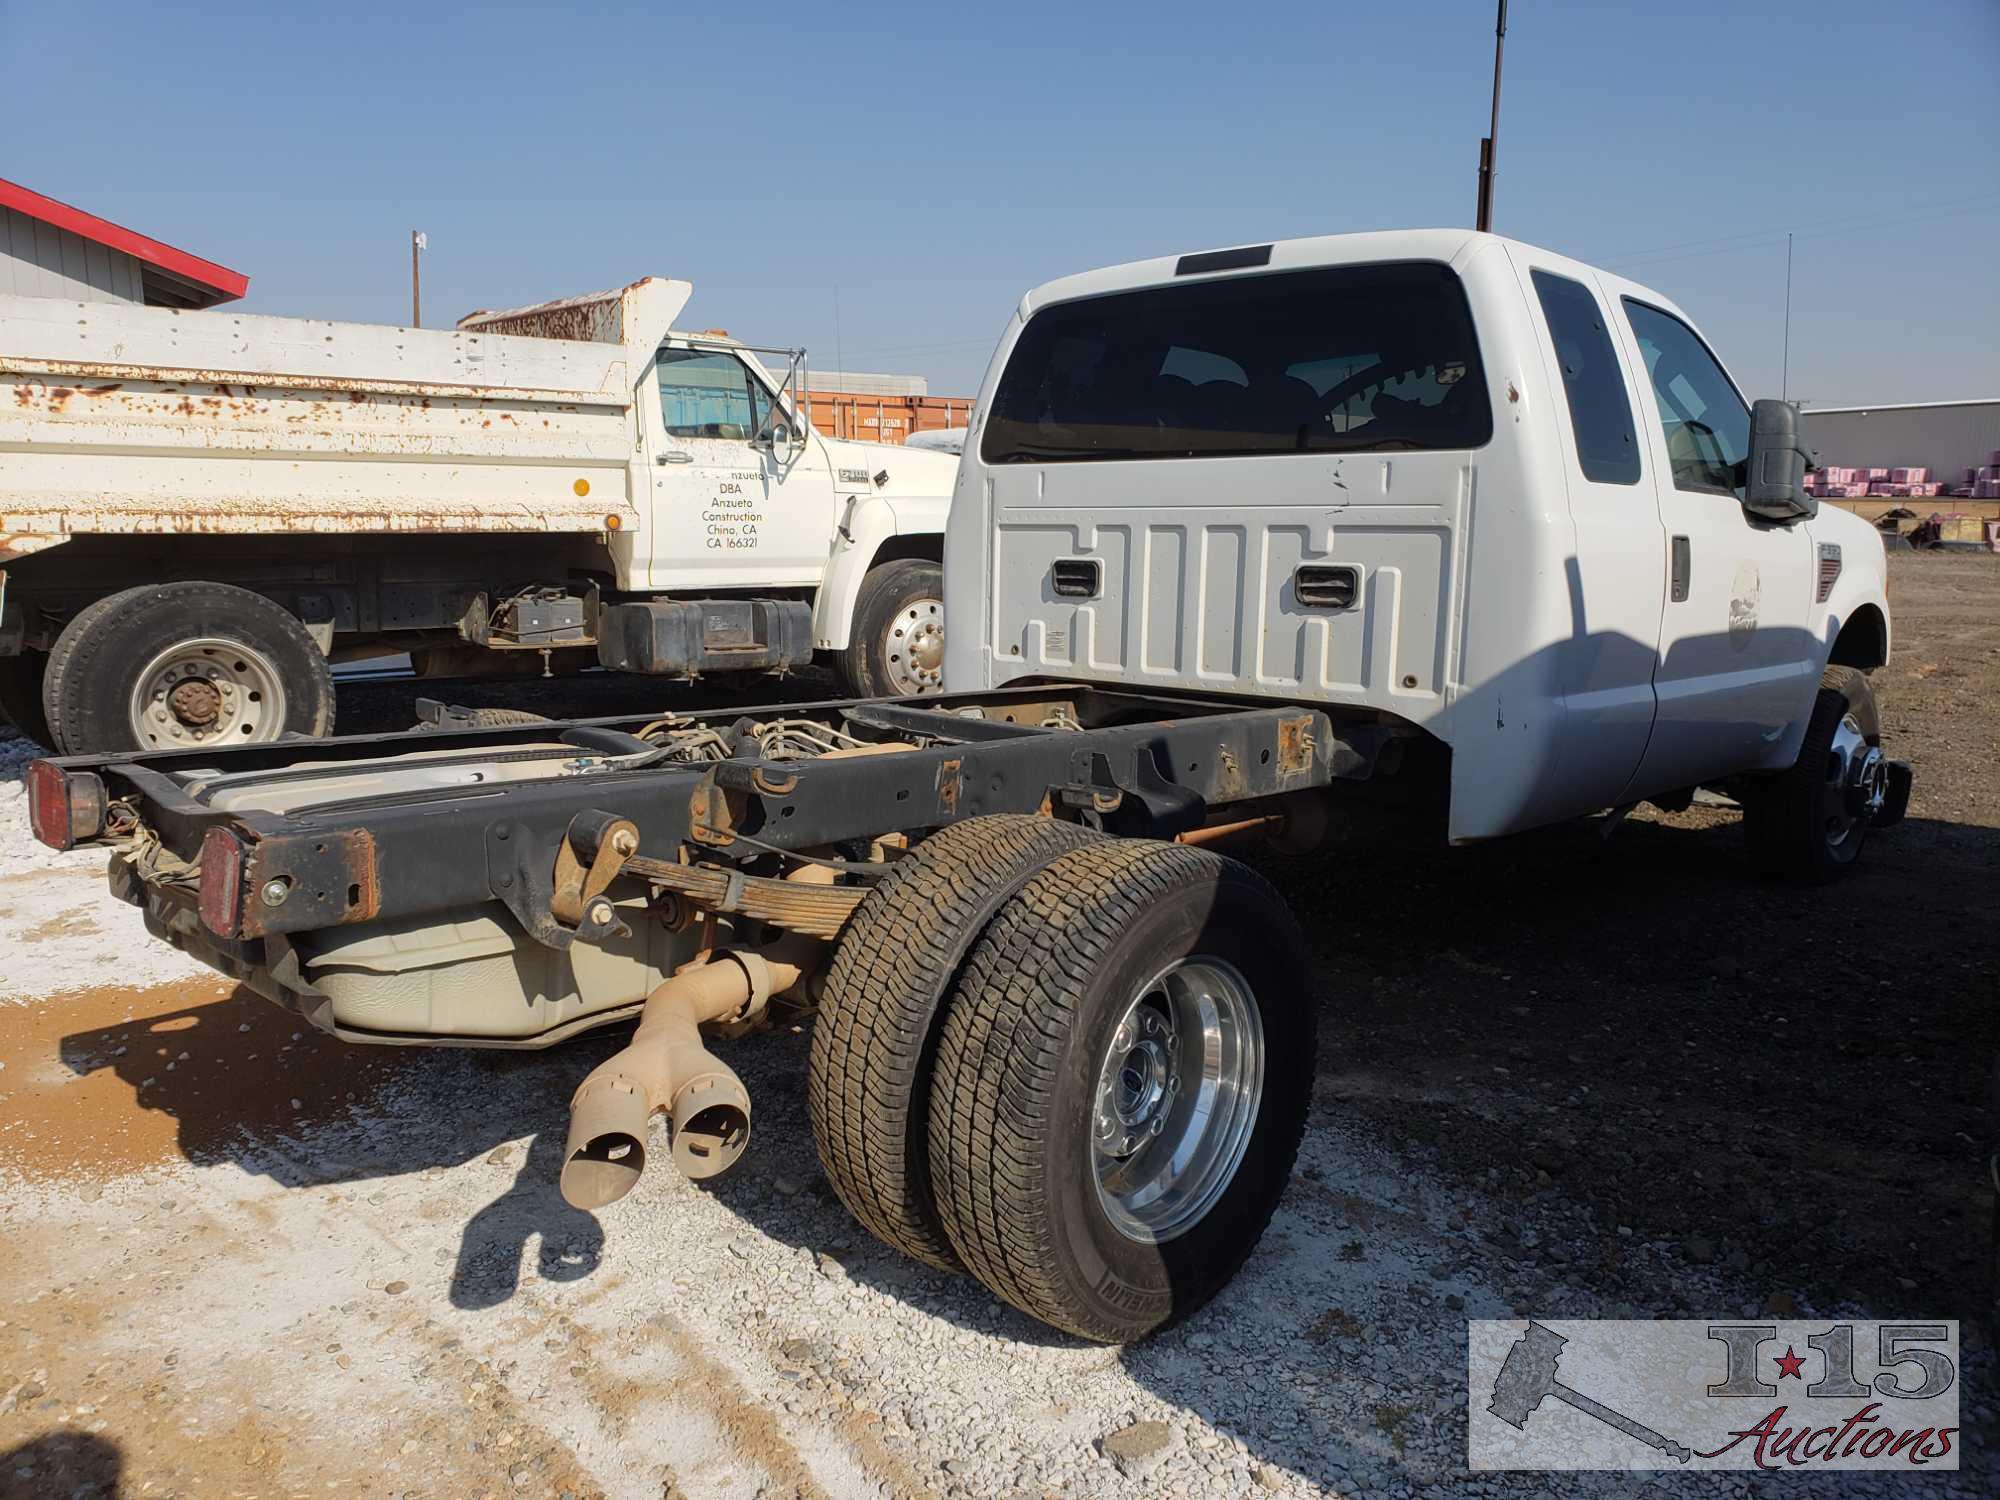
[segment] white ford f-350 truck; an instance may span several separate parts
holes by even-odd
[[[1692,323],[1656,293],[1530,246],[1458,230],[1309,239],[1155,260],[1053,282],[1024,298],[993,359],[960,467],[946,550],[947,680],[943,695],[35,762],[29,812],[44,842],[108,846],[113,888],[144,910],[149,928],[331,1034],[360,1043],[535,1047],[637,1016],[632,1042],[584,1078],[573,1099],[561,1184],[571,1203],[595,1210],[633,1189],[657,1145],[694,1178],[725,1171],[748,1147],[751,1099],[705,1040],[812,1014],[808,1110],[828,1180],[873,1234],[1058,1326],[1104,1341],[1139,1337],[1211,1296],[1254,1247],[1286,1184],[1311,1100],[1317,1009],[1300,933],[1274,889],[1216,846],[1261,835],[1305,851],[1365,820],[1461,842],[1718,787],[1742,804],[1751,863],[1768,876],[1828,880],[1908,804],[1909,768],[1886,760],[1867,676],[1890,647],[1882,546],[1869,527],[1806,496],[1793,407],[1745,401]]]
[[[63,752],[255,742],[333,729],[332,662],[407,651],[422,675],[565,671],[594,667],[683,676],[730,671],[786,672],[822,656],[857,695],[920,694],[941,684],[941,537],[955,464],[949,456],[828,438],[811,430],[801,398],[803,351],[756,351],[722,335],[673,332],[691,285],[652,277],[615,292],[467,318],[449,331],[0,297],[0,714]]]

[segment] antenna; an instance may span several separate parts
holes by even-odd
[[[1500,102],[1502,63],[1507,12],[1507,0],[1498,0],[1495,55],[1489,136],[1482,138],[1476,216],[1476,230],[1490,233],[1494,175],[1497,156],[1497,139]]]
[[[1789,343],[1789,327],[1792,297],[1793,233],[1787,231],[1786,281],[1783,342],[1783,357],[1781,377],[1781,399],[1788,399]]]

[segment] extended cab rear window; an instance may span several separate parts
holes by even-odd
[[[1191,282],[1054,304],[1033,315],[1014,348],[996,390],[980,453],[991,464],[1303,453],[1382,452],[1477,448],[1492,437],[1491,408],[1466,297],[1457,276],[1443,264],[1410,262],[1304,270]]]

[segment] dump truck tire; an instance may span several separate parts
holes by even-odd
[[[1061,857],[1030,881],[988,926],[948,1004],[934,1063],[928,1131],[938,1212],[963,1263],[999,1297],[1038,1319],[1087,1338],[1119,1344],[1146,1336],[1203,1304],[1235,1274],[1267,1226],[1292,1171],[1310,1100],[1316,1028],[1303,940],[1283,901],[1262,877],[1240,863],[1191,846],[1110,840]]]
[[[1881,738],[1879,712],[1867,677],[1857,669],[1837,666],[1826,669],[1799,755],[1792,768],[1751,782],[1742,796],[1746,845],[1752,866],[1764,877],[1805,885],[1823,885],[1842,876],[1858,857],[1872,818],[1856,801],[1851,783],[1859,758],[1879,752]]]
[[[54,746],[42,701],[42,689],[47,663],[46,655],[39,652],[27,652],[16,656],[0,657],[0,714],[28,739],[44,747]]]
[[[864,579],[856,601],[848,646],[836,658],[837,673],[846,691],[856,697],[916,696],[942,691],[943,581],[941,565],[926,560],[900,559],[877,565]]]
[[[1052,859],[1103,837],[1074,824],[1026,814],[972,818],[928,838],[876,886],[849,921],[827,975],[812,1038],[807,1088],[811,1122],[824,1170],[842,1201],[869,1232],[894,1247],[943,1270],[959,1267],[932,1200],[926,1131],[928,1086],[938,1013],[972,947],[993,915]]]
[[[96,601],[74,617],[55,642],[43,688],[43,705],[57,745],[65,754],[214,747],[274,741],[288,734],[324,736],[334,727],[335,695],[330,667],[299,620],[274,602],[243,588],[209,582],[187,581],[135,587]]]

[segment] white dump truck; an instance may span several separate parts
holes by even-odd
[[[941,685],[941,538],[956,463],[950,456],[823,437],[805,419],[802,351],[756,350],[721,335],[673,332],[689,283],[651,277],[614,292],[467,318],[450,331],[0,297],[0,713],[64,752],[252,743],[334,728],[333,662],[407,651],[424,676],[607,669],[687,677],[727,671],[784,673],[821,657],[856,695],[919,694]]]
[[[1152,260],[1055,282],[1025,296],[990,368],[960,469],[945,562],[951,626],[944,695],[41,762],[28,770],[31,819],[44,842],[110,847],[112,882],[157,933],[331,1034],[360,1043],[536,1047],[638,1016],[632,1044],[586,1076],[574,1097],[561,1184],[571,1203],[597,1210],[633,1188],[659,1140],[689,1176],[724,1172],[749,1145],[750,1096],[704,1039],[812,1015],[809,1112],[828,1180],[873,1234],[1058,1326],[1098,1340],[1134,1339],[1201,1304],[1250,1254],[1287,1183],[1312,1096],[1318,1008],[1297,925],[1269,883],[1214,846],[1264,835],[1304,852],[1366,821],[1403,840],[1469,841],[1649,802],[1675,809],[1712,787],[1743,807],[1750,867],[1768,879],[1830,880],[1907,806],[1910,768],[1887,760],[1867,675],[1890,650],[1882,543],[1868,525],[1805,494],[1794,407],[1745,400],[1692,323],[1655,292],[1531,246],[1461,230],[1309,239]]]

